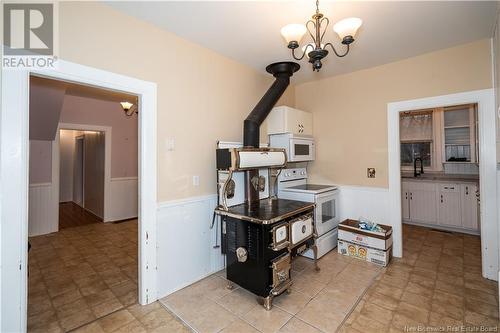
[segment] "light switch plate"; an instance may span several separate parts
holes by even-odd
[[[175,140],[172,138],[168,138],[170,139],[166,139],[165,142],[166,150],[169,151],[174,151],[175,149]]]
[[[198,175],[194,175],[196,176],[193,176],[192,180],[193,182],[193,186],[199,186],[200,178]]]
[[[375,178],[376,172],[375,168],[367,168],[367,177],[370,178]]]

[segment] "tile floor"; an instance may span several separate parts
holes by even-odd
[[[331,252],[320,260],[321,273],[314,272],[311,261],[301,257],[293,263],[293,280],[292,293],[283,295],[275,299],[275,305],[271,311],[266,311],[256,303],[254,295],[238,287],[232,290],[227,290],[224,270],[169,296],[160,301],[195,331],[204,332],[343,332],[361,333],[382,332],[405,332],[433,327],[440,329],[464,329],[482,326],[498,332],[498,295],[497,284],[481,277],[480,237],[454,233],[446,233],[420,227],[405,225],[403,229],[404,247],[404,258],[393,260],[389,267],[381,269],[375,266]]]
[[[498,329],[498,292],[496,282],[481,278],[480,242],[478,237],[433,231],[429,229],[405,225],[403,229],[405,258],[395,260],[385,269],[331,252],[320,260],[321,272],[315,272],[310,261],[301,257],[293,263],[294,283],[291,294],[275,298],[275,306],[269,313],[256,303],[254,296],[241,288],[227,290],[223,270],[209,277],[161,300],[175,315],[157,302],[147,306],[137,306],[137,221],[115,224],[96,224],[66,229],[54,234],[31,238],[28,318],[29,332],[61,332],[75,329],[79,332],[189,332],[182,320],[198,332],[342,332],[364,333],[375,332],[402,332],[418,325],[429,326],[485,326]]]
[[[28,330],[32,332],[55,332],[68,331],[124,308],[137,303],[137,219],[121,223],[94,224],[64,229],[56,233],[29,238],[32,246],[29,253],[28,318]]]

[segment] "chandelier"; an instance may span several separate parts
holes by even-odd
[[[316,12],[312,17],[305,25],[301,24],[290,24],[285,26],[281,29],[281,33],[288,44],[288,48],[292,50],[292,55],[294,59],[301,60],[307,55],[314,71],[319,71],[322,66],[322,59],[328,55],[327,46],[332,49],[336,56],[343,57],[347,55],[349,51],[350,44],[354,42],[354,37],[357,31],[362,24],[362,20],[358,18],[347,18],[338,22],[333,26],[333,30],[338,34],[343,44],[346,45],[344,53],[339,53],[331,43],[323,44],[323,38],[330,22],[329,19],[319,12],[319,0],[316,0]],[[313,41],[302,47],[302,55],[297,56],[295,51],[299,46],[300,41],[307,31]]]

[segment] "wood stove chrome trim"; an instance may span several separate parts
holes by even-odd
[[[268,247],[274,251],[279,251],[285,248],[288,248],[290,244],[290,234],[289,225],[288,223],[284,223],[273,227],[271,231],[272,235],[272,237],[273,243]],[[286,237],[283,241],[279,242],[276,242],[276,233],[278,229],[282,228],[283,227],[287,228],[286,229]]]
[[[264,147],[260,148],[250,147],[243,147],[241,148],[229,148],[231,156],[231,166],[228,170],[239,171],[247,171],[257,169],[259,169],[254,167],[250,168],[240,168],[240,158],[239,153],[242,152],[250,152],[248,151],[265,153],[268,152],[284,152],[284,163],[280,165],[266,166],[262,166],[262,168],[284,168],[288,161],[286,151],[284,148],[272,148]]]
[[[227,216],[247,221],[258,224],[262,224],[267,225],[276,223],[293,216],[300,213],[305,212],[309,210],[314,209],[315,205],[316,204],[312,203],[311,204],[295,210],[290,212],[268,220],[266,220],[255,218],[245,215],[240,214],[232,213],[228,210],[226,210],[221,206],[215,207],[215,213],[219,215]]]

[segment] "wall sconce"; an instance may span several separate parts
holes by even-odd
[[[124,102],[120,102],[121,105],[126,115],[126,116],[130,117],[131,116],[135,113],[137,114],[138,112],[137,108],[134,104],[127,101],[122,101]]]

